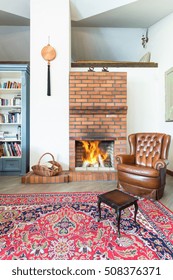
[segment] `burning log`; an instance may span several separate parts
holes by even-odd
[[[82,167],[86,168],[87,167],[93,167],[98,168],[99,167],[99,163],[92,164],[87,161],[84,161]]]
[[[100,141],[82,141],[83,146],[84,150],[83,159],[82,157],[83,163],[83,167],[94,167],[98,168],[100,165],[100,167],[104,167],[104,161],[107,157],[107,153],[103,151],[99,148],[99,145]]]
[[[104,162],[100,154],[98,155],[98,159],[100,167],[104,167]]]

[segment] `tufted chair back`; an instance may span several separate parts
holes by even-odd
[[[135,133],[137,134],[133,134],[129,135],[130,153],[135,155],[135,163],[138,165],[150,167],[154,166],[155,162],[161,158],[163,159],[167,159],[168,155],[168,149],[169,145],[168,144],[170,140],[169,136],[165,134],[159,133]]]

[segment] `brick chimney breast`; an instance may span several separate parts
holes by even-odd
[[[76,161],[75,144],[76,141],[87,140],[114,141],[114,159],[117,153],[126,153],[126,142],[127,120],[127,72],[71,72],[70,75],[70,117],[69,121],[70,147],[70,170],[75,170]],[[116,171],[116,164],[114,160],[114,167]]]

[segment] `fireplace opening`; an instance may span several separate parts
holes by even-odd
[[[114,141],[102,140],[104,141],[96,140],[83,140],[81,141],[75,141],[75,158],[76,160],[75,165],[75,169],[79,171],[89,170],[91,171],[102,170],[114,170]]]

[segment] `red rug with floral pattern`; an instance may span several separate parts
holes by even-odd
[[[118,260],[173,260],[173,213],[166,208],[159,202],[154,202],[144,199],[138,200],[138,206],[137,223],[134,222],[134,205],[122,211],[121,222],[121,237],[117,239],[117,224],[115,211],[108,206],[102,204],[102,220],[98,222],[97,193],[50,193],[48,194],[28,194],[6,195],[0,195],[0,260],[15,260],[19,259],[28,260]]]

